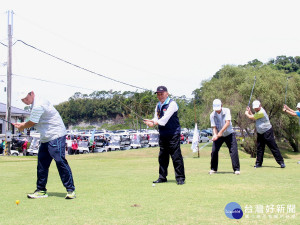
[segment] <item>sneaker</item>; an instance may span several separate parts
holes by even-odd
[[[237,170],[233,173],[236,175],[240,175],[240,171]]]
[[[75,191],[68,191],[67,195],[66,195],[65,199],[75,199],[76,198],[76,194]]]
[[[41,198],[45,198],[49,196],[48,195],[46,191],[37,190],[32,194],[28,194],[27,197],[33,199]]]
[[[281,168],[285,168],[286,167],[284,163],[280,164]]]
[[[182,185],[186,183],[185,182],[184,180],[178,180],[177,183],[178,185]]]
[[[210,169],[209,174],[213,174],[217,173],[217,171],[211,170]]]
[[[258,164],[257,164],[253,167],[256,168],[261,168],[262,166]]]

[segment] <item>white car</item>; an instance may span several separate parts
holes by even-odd
[[[89,153],[88,142],[89,141],[78,141],[78,150],[80,154],[85,154]]]
[[[121,150],[121,144],[120,146],[121,139],[120,135],[111,135],[110,141],[109,142],[107,146],[105,146],[105,150],[106,152],[108,151]]]
[[[13,156],[19,156],[19,152],[16,150],[10,150],[10,154]]]
[[[149,145],[150,147],[154,147],[159,145],[159,133],[157,132],[155,133],[150,133],[149,136]]]
[[[209,142],[209,138],[208,138],[206,133],[202,132],[200,134],[199,141],[200,143],[205,142]]]
[[[136,149],[141,148],[140,139],[140,135],[137,133],[134,133],[130,134],[131,143],[130,146],[132,149]]]
[[[37,135],[36,135],[32,137],[31,143],[29,147],[26,152],[26,155],[29,156],[37,156],[38,154],[40,143],[40,137]]]

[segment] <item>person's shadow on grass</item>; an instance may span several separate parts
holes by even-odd
[[[66,194],[66,193],[51,192],[48,192],[48,197],[61,197],[65,198]]]
[[[229,172],[221,171],[217,171],[216,175],[217,174],[233,174],[235,172]]]
[[[255,168],[255,167],[250,165],[250,167],[252,167],[255,169],[260,169],[265,167],[266,168],[282,168],[278,165],[279,166],[264,166],[264,165],[258,168]]]

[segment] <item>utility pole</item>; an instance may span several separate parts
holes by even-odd
[[[12,78],[11,80],[12,72],[12,27],[13,15],[13,11],[8,11],[8,51],[7,70],[7,100],[6,119],[6,129],[6,149],[5,153],[8,155],[10,155],[11,145],[10,146],[11,140],[11,95],[11,91],[12,83],[11,85]]]

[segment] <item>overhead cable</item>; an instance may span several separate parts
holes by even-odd
[[[78,65],[72,63],[63,59],[46,52],[27,43],[21,40],[17,40],[16,42],[20,42],[27,46],[32,48],[36,50],[54,58],[70,65],[71,65],[80,69],[96,75],[100,76],[118,83],[139,89],[147,91],[149,91],[150,90],[140,87],[118,80],[112,78],[98,73],[85,68]]]

